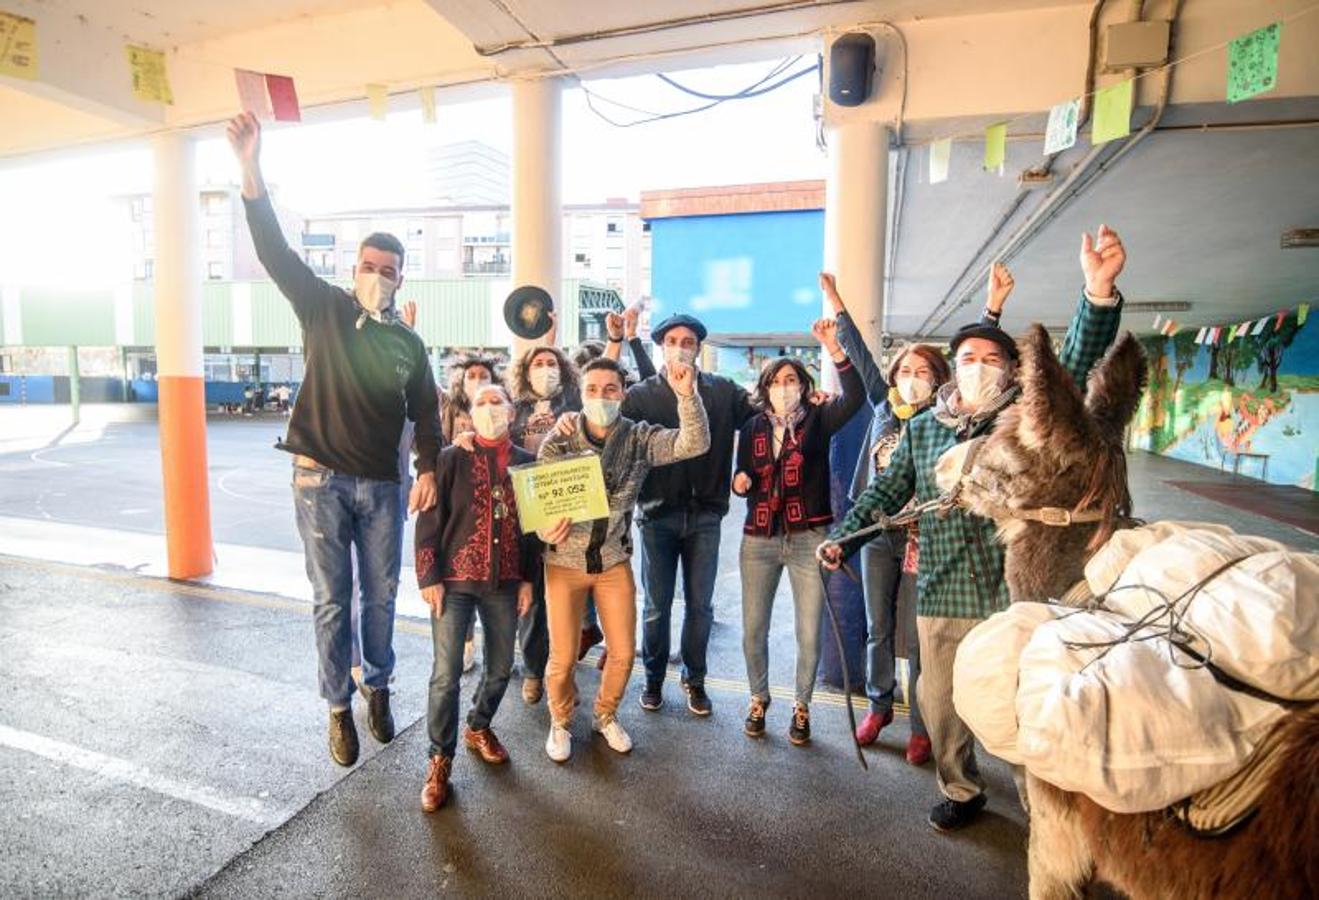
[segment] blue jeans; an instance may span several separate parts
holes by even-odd
[[[815,557],[816,548],[827,538],[827,529],[815,528],[769,538],[744,535],[740,553],[740,567],[743,586],[743,648],[751,694],[765,702],[769,702],[768,645],[772,608],[783,570],[787,569],[793,597],[797,652],[795,672],[795,701],[807,705],[811,702],[819,661],[822,617],[826,597]]]
[[[489,727],[505,692],[511,673],[517,629],[516,590],[510,586],[479,593],[446,593],[440,618],[431,617],[434,659],[429,691],[427,719],[431,754],[453,758],[458,736],[460,680],[462,673],[464,643],[474,618],[479,615],[484,637],[483,668],[467,718],[468,727],[478,731]]]
[[[862,561],[864,588],[868,619],[866,691],[872,712],[884,714],[891,711],[896,683],[895,634],[900,621],[902,568],[907,539],[905,532],[882,534],[862,549]],[[907,645],[909,677],[907,690],[912,733],[926,734],[916,695],[916,687],[920,674],[920,656],[914,611],[908,617]]]
[[[518,642],[522,650],[522,673],[524,678],[544,679],[549,653],[549,636],[547,624],[545,578],[544,567],[540,564],[533,576],[533,597],[532,604],[526,616],[518,620],[516,627]]]
[[[356,551],[360,592],[360,627],[363,680],[368,689],[387,688],[394,664],[392,642],[395,602],[400,571],[402,522],[399,506],[399,485],[395,482],[373,480],[294,465],[293,488],[297,526],[303,541],[306,571],[313,590],[313,617],[318,651],[320,695],[335,709],[349,706],[354,689],[352,674],[353,630],[350,612],[354,590],[353,558]]]
[[[671,618],[678,564],[682,566],[685,611],[681,635],[682,676],[690,684],[702,687],[707,670],[706,658],[713,617],[712,601],[718,563],[722,516],[713,512],[670,511],[647,517],[640,525],[642,577],[645,593],[643,639],[643,659],[648,686],[659,686],[665,679],[671,643]]]

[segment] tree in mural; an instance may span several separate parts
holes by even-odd
[[[1181,387],[1185,374],[1195,363],[1201,346],[1195,342],[1196,332],[1191,330],[1183,330],[1175,335],[1173,339],[1175,373],[1175,381],[1172,390],[1174,398]]]
[[[1229,340],[1225,339],[1218,356],[1218,375],[1226,386],[1235,386],[1238,373],[1243,373],[1256,361],[1258,353],[1258,339],[1250,336],[1240,337]]]
[[[1297,315],[1293,313],[1284,317],[1280,330],[1275,330],[1272,323],[1266,326],[1259,340],[1260,345],[1257,355],[1257,366],[1262,375],[1258,389],[1275,393],[1279,390],[1277,378],[1286,348],[1290,346],[1302,326],[1297,323]]]
[[[1157,452],[1167,440],[1171,429],[1172,417],[1168,413],[1168,402],[1170,397],[1166,338],[1155,335],[1140,339],[1146,353],[1148,370],[1146,398],[1146,422],[1151,435],[1152,446]]]

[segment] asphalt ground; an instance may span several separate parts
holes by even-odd
[[[427,742],[422,717],[431,652],[426,621],[400,615],[396,635],[395,712],[400,734],[387,748],[373,743],[358,712],[364,757],[351,771],[334,766],[325,751],[325,710],[316,692],[310,607],[304,598],[144,577],[117,559],[112,537],[160,545],[159,459],[153,423],[97,420],[67,433],[55,417],[38,424],[0,411],[0,548],[30,532],[57,545],[43,560],[0,556],[0,673],[11,687],[0,704],[0,896],[336,896],[359,895],[721,896],[1008,897],[1025,895],[1025,824],[1006,766],[981,756],[990,783],[988,812],[971,827],[951,837],[934,833],[924,820],[937,795],[932,770],[910,768],[901,757],[909,728],[901,715],[857,766],[838,694],[817,693],[811,747],[793,748],[786,739],[792,669],[791,616],[781,613],[773,629],[770,678],[777,689],[766,738],[753,742],[740,731],[746,693],[740,648],[737,510],[726,520],[709,680],[716,715],[705,721],[687,714],[672,678],[664,711],[652,714],[639,709],[635,674],[621,717],[637,748],[622,758],[591,736],[585,712],[576,721],[574,758],[560,767],[544,756],[545,706],[525,707],[515,679],[494,724],[514,760],[495,770],[460,751],[451,806],[430,817],[417,810]],[[288,460],[271,447],[278,420],[211,422],[212,511],[219,541],[270,549],[279,564],[300,568],[288,494]],[[1168,486],[1169,479],[1231,477],[1164,459],[1135,453],[1130,471],[1138,513],[1151,518],[1209,519],[1315,550],[1317,537]],[[90,567],[53,561],[101,552],[107,561]],[[578,681],[588,698],[599,678],[587,660]],[[790,609],[785,584],[776,605]]]

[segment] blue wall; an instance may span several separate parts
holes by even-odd
[[[821,302],[817,276],[822,264],[824,218],[821,210],[810,210],[654,219],[651,223],[653,323],[675,312],[687,312],[701,319],[711,333],[805,332],[820,314]]]

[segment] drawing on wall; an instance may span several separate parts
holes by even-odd
[[[1141,339],[1148,355],[1149,383],[1132,426],[1134,447],[1217,468],[1240,467],[1241,474],[1259,478],[1267,473],[1267,482],[1319,490],[1319,330],[1306,327],[1305,315],[1293,311],[1257,330],[1261,333],[1223,334],[1218,344],[1197,344],[1195,329],[1185,329],[1170,338],[1157,335]]]

